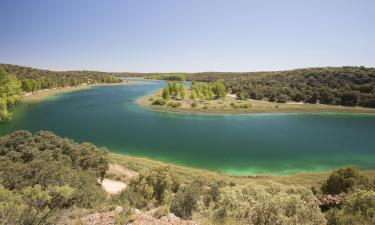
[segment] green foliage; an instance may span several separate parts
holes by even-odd
[[[20,83],[14,75],[11,75],[0,69],[0,122],[10,120],[12,116],[12,114],[8,112],[8,107],[17,103],[21,101],[22,96],[21,89],[21,85]]]
[[[194,100],[191,104],[192,109],[193,108],[196,108],[197,106],[197,102],[195,101]]]
[[[170,167],[166,166],[167,167],[162,167],[156,168],[140,174],[133,178],[130,182],[127,189],[122,192],[120,198],[124,201],[137,208],[143,208],[151,204],[155,204],[157,206],[163,205],[169,203],[171,199],[171,195],[176,188],[175,186],[176,184],[175,178],[171,175],[170,171]]]
[[[327,225],[357,225],[374,224],[375,220],[375,191],[357,190],[352,193],[346,196],[345,195],[341,209],[337,208],[331,209],[324,214],[327,220]]]
[[[192,81],[201,82],[213,82],[217,80],[222,80],[227,89],[241,97],[256,99],[266,99],[272,102],[277,101],[281,103],[285,102],[289,99],[295,101],[302,101],[308,103],[316,104],[316,103],[351,106],[375,107],[375,92],[373,87],[375,87],[375,69],[362,67],[323,67],[317,68],[300,69],[284,71],[256,72],[239,73],[221,72],[210,72],[190,74],[188,78]]]
[[[168,73],[164,74],[153,74],[145,75],[144,78],[147,79],[163,80],[176,81],[185,81],[186,79],[186,75],[184,74],[179,74]]]
[[[175,108],[177,108],[181,106],[181,103],[179,102],[169,102],[167,105],[167,106]]]
[[[236,109],[241,108],[246,109],[251,107],[251,104],[247,103],[238,104],[234,102],[233,103],[232,101],[231,106]]]
[[[152,104],[153,105],[158,105],[162,106],[166,104],[166,101],[162,99],[157,99],[153,101]]]
[[[197,202],[199,198],[200,192],[198,189],[198,187],[193,185],[188,185],[190,186],[185,186],[181,188],[180,189],[175,195],[171,203],[170,211],[175,214],[175,215],[184,219],[191,219],[193,211],[195,210],[197,206]]]
[[[352,190],[356,187],[365,188],[370,186],[370,181],[364,176],[360,174],[360,173],[355,167],[351,166],[352,167],[341,168],[332,172],[329,177],[323,184],[321,188],[324,194],[334,194],[332,195],[343,193],[347,193]]]
[[[58,72],[46,70],[35,69],[27,67],[5,64],[0,64],[0,70],[2,69],[7,72],[15,75],[21,82],[22,91],[27,92],[34,92],[43,89],[57,88],[58,87],[75,86],[83,84],[106,83],[118,83],[123,81],[116,77],[114,73],[110,73],[90,71],[70,71]],[[122,74],[117,74],[120,76]]]
[[[219,98],[224,98],[227,94],[227,93],[224,83],[220,80],[216,80],[212,88],[214,94]]]
[[[199,221],[205,221],[212,224],[229,224],[234,221],[239,224],[248,224],[252,225],[271,224],[289,225],[294,224],[309,224],[316,225],[325,224],[325,219],[318,206],[318,201],[311,191],[305,188],[299,187],[287,187],[274,184],[267,184],[266,186],[256,185],[241,185],[233,187],[226,187],[221,189],[219,198],[217,202],[213,202],[207,206],[202,202],[198,204],[198,208],[195,212],[193,218]]]
[[[170,95],[169,88],[163,88],[162,96],[164,100],[169,100],[170,99]]]
[[[2,224],[49,224],[56,221],[58,209],[71,206],[74,189],[68,186],[52,186],[45,190],[39,185],[35,185],[34,187],[28,186],[18,192],[12,191],[0,186],[0,220]]]
[[[103,201],[105,195],[101,188],[97,185],[97,180],[103,178],[108,168],[108,154],[106,150],[102,148],[97,148],[93,145],[88,143],[78,144],[68,139],[64,139],[57,136],[52,133],[42,131],[37,133],[33,136],[30,132],[24,131],[17,131],[9,135],[0,138],[0,181],[4,188],[11,190],[20,191],[38,185],[45,191],[52,186],[63,186],[60,188],[50,189],[53,198],[60,199],[60,203],[67,205],[63,200],[67,195],[73,195],[72,202],[78,206],[91,208]],[[74,192],[70,194],[67,186],[74,188]],[[60,192],[61,196],[55,194]]]
[[[354,215],[358,216],[367,220],[371,220],[375,219],[375,192],[371,190],[372,191],[362,190],[356,190],[356,191],[346,196],[344,200],[344,204],[343,208],[346,213],[354,214]]]
[[[184,84],[173,81],[169,81],[166,88],[164,89],[168,89],[169,92],[171,96],[175,99],[179,96],[182,98],[180,99],[184,99],[186,95],[186,90]]]

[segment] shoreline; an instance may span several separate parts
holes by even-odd
[[[25,102],[37,102],[42,101],[46,99],[51,96],[62,93],[66,92],[70,92],[82,90],[100,86],[117,86],[136,85],[140,85],[147,84],[146,82],[136,81],[127,81],[129,82],[113,83],[101,83],[85,85],[71,86],[63,87],[48,89],[43,89],[33,93],[28,93],[23,97],[22,101]]]
[[[170,102],[181,102],[182,107],[175,108],[168,106],[152,105],[152,101],[149,99],[161,99],[162,88],[151,93],[138,98],[135,102],[137,105],[147,110],[158,112],[177,113],[193,115],[243,115],[266,114],[291,114],[296,113],[300,114],[331,113],[347,113],[364,114],[375,115],[375,109],[360,107],[351,107],[331,105],[301,103],[295,102],[281,103],[277,103],[260,100],[247,99],[243,101],[235,98],[228,94],[224,101],[220,100],[212,100],[209,104],[214,103],[214,107],[218,106],[217,102],[220,101],[221,107],[225,104],[221,103],[225,101],[226,109],[213,108],[203,109],[202,107],[192,108],[190,106],[192,100],[187,99],[181,100],[170,100]],[[229,103],[248,104],[252,106],[246,109],[240,108],[234,109]]]
[[[334,168],[321,171],[304,171],[288,174],[258,174],[238,175],[222,172],[224,171],[217,171],[177,164],[172,162],[168,162],[143,156],[135,156],[130,154],[114,151],[110,151],[110,155],[111,161],[124,166],[127,169],[136,172],[155,167],[163,166],[167,165],[174,169],[179,176],[189,179],[192,177],[209,177],[213,179],[224,180],[235,180],[241,182],[255,181],[258,182],[265,182],[272,181],[284,184],[296,184],[307,185],[309,186],[318,183],[322,183],[329,175],[333,171],[341,167]],[[375,178],[375,169],[363,169],[362,172],[370,177]]]

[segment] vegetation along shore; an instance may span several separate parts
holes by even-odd
[[[273,102],[265,99],[259,100],[246,98],[241,94],[232,94],[227,92],[227,89],[222,82],[219,80],[214,83],[210,83],[192,82],[191,86],[187,87],[184,83],[180,83],[173,81],[169,81],[167,87],[156,91],[148,95],[142,97],[137,100],[138,104],[146,108],[154,110],[163,111],[180,112],[204,114],[235,114],[258,113],[312,113],[327,112],[350,113],[375,113],[375,109],[356,106],[352,106],[332,105],[316,103],[315,104],[303,102],[289,101],[283,101]],[[222,93],[218,93],[217,89],[218,84],[222,89]]]
[[[342,224],[371,224],[375,202],[374,182],[375,175],[373,171],[359,171],[354,167],[341,168],[330,173],[300,174],[289,176],[231,176],[203,170],[170,165],[151,160],[117,154],[111,154],[104,148],[99,148],[89,143],[77,143],[72,140],[60,137],[50,132],[41,131],[35,134],[25,131],[18,131],[0,138],[0,182],[0,220],[6,224],[93,224],[88,221],[104,224],[261,224],[309,224],[313,225],[332,224],[337,220]],[[109,182],[122,186],[118,191],[112,191],[100,186]]]

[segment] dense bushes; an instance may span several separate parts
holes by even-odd
[[[256,225],[265,224],[283,224],[287,225],[294,224],[314,224],[319,225],[325,223],[324,215],[320,212],[317,200],[311,191],[305,188],[299,187],[289,187],[271,183],[264,186],[260,185],[241,185],[233,187],[228,187],[222,188],[219,196],[217,202],[212,201],[209,205],[199,202],[199,207],[195,212],[193,217],[194,219],[203,221],[207,224],[252,224]]]
[[[233,93],[236,93],[244,98],[250,98],[258,100],[262,99],[266,99],[273,102],[275,101],[283,103],[289,100],[306,102],[314,104],[318,102],[325,104],[353,106],[375,107],[375,68],[355,67],[324,67],[318,68],[299,69],[286,71],[237,73],[217,72],[195,73],[188,76],[188,80],[206,82],[213,82],[217,80],[222,80],[227,88]]]
[[[171,175],[169,167],[160,167],[140,174],[135,177],[131,180],[127,189],[122,192],[120,197],[124,203],[128,203],[132,206],[138,208],[143,208],[147,206],[158,206],[162,205],[167,204],[171,201],[171,194],[177,191],[179,185],[175,178]]]
[[[354,167],[347,167],[345,168],[341,168],[331,173],[329,177],[323,184],[321,188],[323,193],[326,194],[333,194],[333,195],[342,193],[346,193],[353,190],[355,188],[367,188],[370,186],[370,182],[365,176],[361,175],[359,171]]]
[[[186,80],[186,75],[182,74],[164,73],[166,74],[150,74],[144,75],[144,78],[149,79],[163,80],[178,81],[182,81]]]
[[[103,178],[108,167],[108,160],[107,151],[101,148],[97,148],[93,145],[88,143],[78,144],[68,139],[63,139],[49,132],[39,132],[34,135],[26,131],[18,131],[0,138],[0,220],[7,221],[6,224],[43,224],[54,218],[55,213],[62,208],[70,207],[74,205],[81,207],[92,208],[102,203],[105,198],[105,194],[100,187],[97,180]]]

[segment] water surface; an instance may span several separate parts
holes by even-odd
[[[80,142],[88,141],[100,146],[105,146],[111,151],[146,157],[189,166],[236,174],[258,174],[263,173],[286,174],[304,171],[321,171],[349,164],[369,169],[375,169],[375,115],[325,113],[317,114],[272,114],[203,116],[149,111],[138,106],[133,102],[139,97],[151,92],[165,84],[161,82],[154,82],[150,85],[98,87],[67,93],[60,94],[40,103],[28,104],[21,104],[14,109],[15,116],[12,122],[0,125],[0,134],[4,135],[20,129],[32,131],[49,130],[61,136],[68,137]]]

